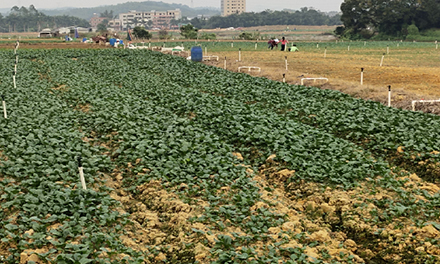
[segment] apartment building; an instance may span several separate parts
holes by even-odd
[[[145,26],[161,28],[168,28],[171,20],[173,19],[177,20],[182,18],[181,10],[177,9],[176,10],[158,11],[153,10],[148,12],[138,11],[133,10],[126,13],[121,13],[118,15],[118,19],[114,19],[109,22],[109,26],[117,30],[126,30],[128,27],[133,28],[137,26]]]
[[[221,0],[221,15],[223,16],[227,16],[233,14],[240,14],[244,12],[246,12],[246,0]]]

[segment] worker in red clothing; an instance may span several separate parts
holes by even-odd
[[[285,51],[286,44],[289,42],[284,38],[286,37],[282,37],[281,44],[281,51]]]

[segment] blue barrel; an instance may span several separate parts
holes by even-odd
[[[202,47],[198,46],[195,46],[191,48],[191,60],[193,61],[197,61],[199,62],[203,60],[203,56]]]

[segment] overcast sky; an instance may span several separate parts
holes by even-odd
[[[285,8],[290,9],[298,10],[302,7],[313,7],[322,11],[340,11],[340,6],[343,0],[277,0],[273,1],[263,0],[247,0],[247,6],[246,8],[248,12],[259,12],[266,9],[277,10],[281,10]],[[38,9],[47,9],[67,7],[91,7],[115,4],[127,2],[128,0],[79,0],[71,1],[49,0],[0,0],[0,8],[10,8],[16,5],[20,7],[23,6],[27,7],[32,4]],[[193,7],[201,7],[210,6],[220,8],[220,0],[193,0]],[[177,3],[191,6],[191,0],[162,0],[162,2],[171,3]],[[129,0],[135,2],[143,2],[141,1],[137,1]]]

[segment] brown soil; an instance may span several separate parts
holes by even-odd
[[[303,84],[329,89],[338,90],[366,100],[372,100],[387,104],[388,98],[388,84],[392,89],[392,96],[391,105],[398,108],[411,109],[411,100],[431,100],[440,98],[440,77],[437,66],[430,61],[424,62],[423,56],[417,60],[406,59],[411,55],[411,50],[402,50],[394,57],[387,57],[382,67],[379,67],[381,56],[366,56],[362,54],[339,53],[334,55],[329,51],[325,58],[321,52],[307,50],[302,52],[291,53],[274,50],[272,51],[244,51],[241,55],[242,61],[238,62],[238,52],[217,52],[209,55],[216,55],[222,58],[227,57],[227,69],[236,72],[239,66],[256,66],[261,68],[261,72],[245,72],[255,76],[265,77],[273,80],[282,81],[283,74],[286,74],[286,82],[292,84],[301,84],[301,78],[310,77],[324,77],[330,80],[325,83],[318,81],[307,81]],[[435,105],[420,105],[415,109],[440,114],[440,102]],[[206,62],[206,64],[224,68],[224,59],[217,61]],[[360,85],[360,79],[361,67],[364,68],[364,77],[363,85]],[[437,53],[433,50],[432,54],[426,54],[425,57],[433,56]],[[285,67],[285,56],[287,56],[288,71]]]

